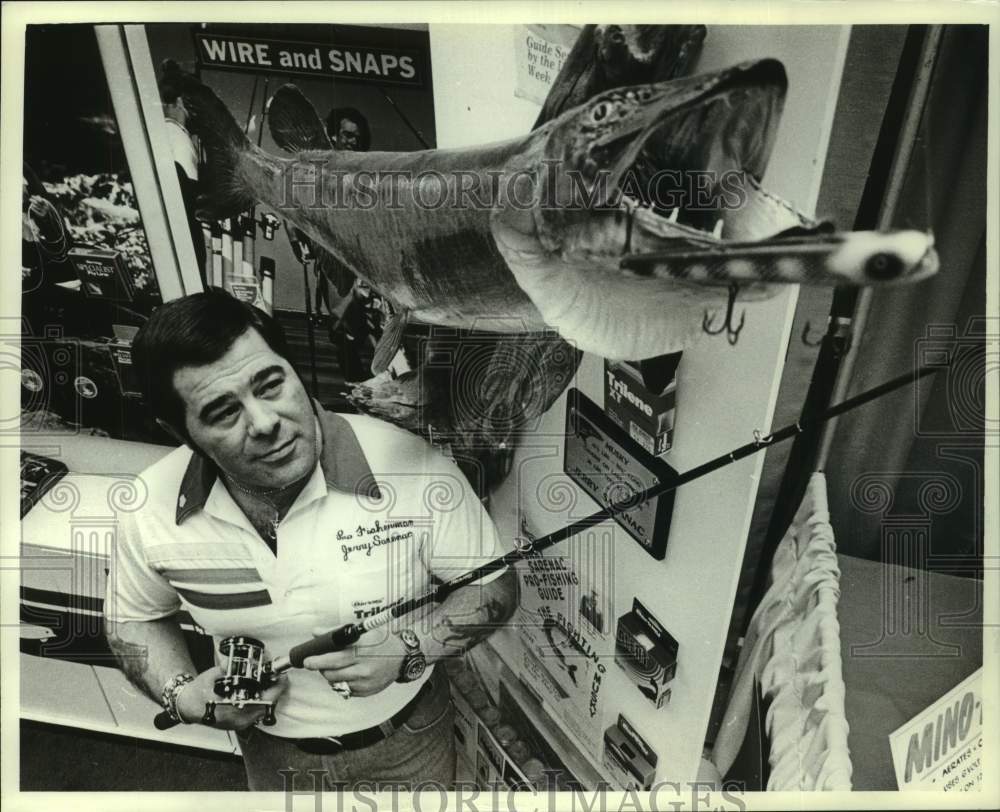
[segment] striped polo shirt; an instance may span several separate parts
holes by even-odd
[[[307,484],[277,528],[277,555],[261,538],[230,495],[211,462],[182,446],[140,474],[147,498],[140,509],[121,516],[108,586],[106,613],[116,622],[156,620],[183,609],[218,642],[229,635],[248,635],[264,641],[267,659],[286,654],[293,646],[312,638],[315,626],[331,629],[378,612],[394,601],[428,591],[436,580],[448,580],[506,552],[487,513],[457,466],[415,435],[370,417],[318,411],[323,446],[320,459]],[[374,696],[342,699],[318,672],[295,668],[286,673],[288,688],[277,705],[273,735],[292,737],[331,736],[364,729],[382,723],[412,699],[432,671],[430,667],[418,682],[392,684]],[[390,628],[411,627],[424,639],[430,632],[426,620],[409,616]],[[383,641],[389,631],[383,627],[362,637],[360,650]]]

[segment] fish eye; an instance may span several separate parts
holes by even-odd
[[[865,275],[871,279],[885,281],[898,277],[904,269],[904,265],[900,257],[894,254],[881,252],[872,255],[865,263]]]
[[[606,102],[602,102],[596,106],[592,112],[592,120],[595,122],[599,122],[608,117],[610,105]]]

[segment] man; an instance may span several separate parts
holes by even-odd
[[[370,148],[371,134],[367,120],[361,112],[352,107],[331,108],[326,121],[326,131],[332,147],[336,149],[350,151],[366,151]],[[323,320],[322,310],[325,305],[327,315],[331,315],[333,311],[330,300],[329,285],[333,284],[340,295],[346,294],[355,278],[348,269],[327,253],[314,251],[317,255],[314,269],[316,276],[314,322],[319,325]],[[311,246],[311,241],[296,228],[297,239]],[[361,380],[349,376],[348,380]]]
[[[213,290],[172,301],[155,311],[134,342],[134,361],[160,424],[185,444],[142,473],[148,496],[141,509],[123,516],[109,580],[106,615],[108,641],[128,678],[184,723],[198,723],[223,671],[219,666],[196,674],[173,614],[183,608],[216,639],[243,634],[263,641],[269,660],[322,632],[375,613],[402,597],[417,594],[503,553],[495,529],[458,469],[417,437],[369,417],[331,414],[313,405],[289,361],[282,336],[271,318],[222,292]],[[451,783],[455,761],[450,698],[441,659],[475,646],[510,616],[517,596],[513,573],[505,570],[451,594],[422,619],[407,617],[365,635],[354,649],[310,657],[263,694],[276,702],[274,727],[257,727],[264,708],[218,706],[216,727],[237,730],[251,790],[286,789],[281,771],[299,771],[298,788],[312,789],[311,769],[330,788],[363,780],[410,785],[423,780]]]
[[[365,116],[355,108],[351,107],[332,108],[326,120],[327,135],[336,149],[355,151],[367,151],[370,147],[371,138],[369,125]]]
[[[168,141],[173,158],[190,231],[194,250],[204,286],[208,285],[207,252],[202,227],[195,215],[197,198],[200,191],[198,164],[198,149],[186,126],[189,117],[181,92],[183,74],[177,62],[168,58],[161,64],[161,76],[158,84]]]
[[[382,309],[383,300],[362,280],[358,279],[346,268],[331,257],[324,262],[325,270],[317,281],[317,312],[319,308],[319,290],[328,290],[323,279],[328,276],[335,278],[338,293],[347,293],[349,300],[343,310],[335,332],[331,329],[331,341],[337,345],[339,367],[346,382],[360,382],[370,377],[370,358],[381,335],[384,316]],[[327,135],[335,149],[351,151],[368,151],[371,143],[371,131],[366,117],[354,107],[335,107],[330,110],[325,123]]]

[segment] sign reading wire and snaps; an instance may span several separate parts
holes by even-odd
[[[302,75],[418,87],[426,86],[427,73],[425,53],[416,48],[403,48],[390,45],[299,42],[198,32],[194,36],[199,66],[203,68]]]

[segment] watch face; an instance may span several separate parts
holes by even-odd
[[[412,657],[406,663],[404,667],[404,674],[406,681],[413,681],[422,676],[426,668],[426,661],[424,655],[420,654]]]

